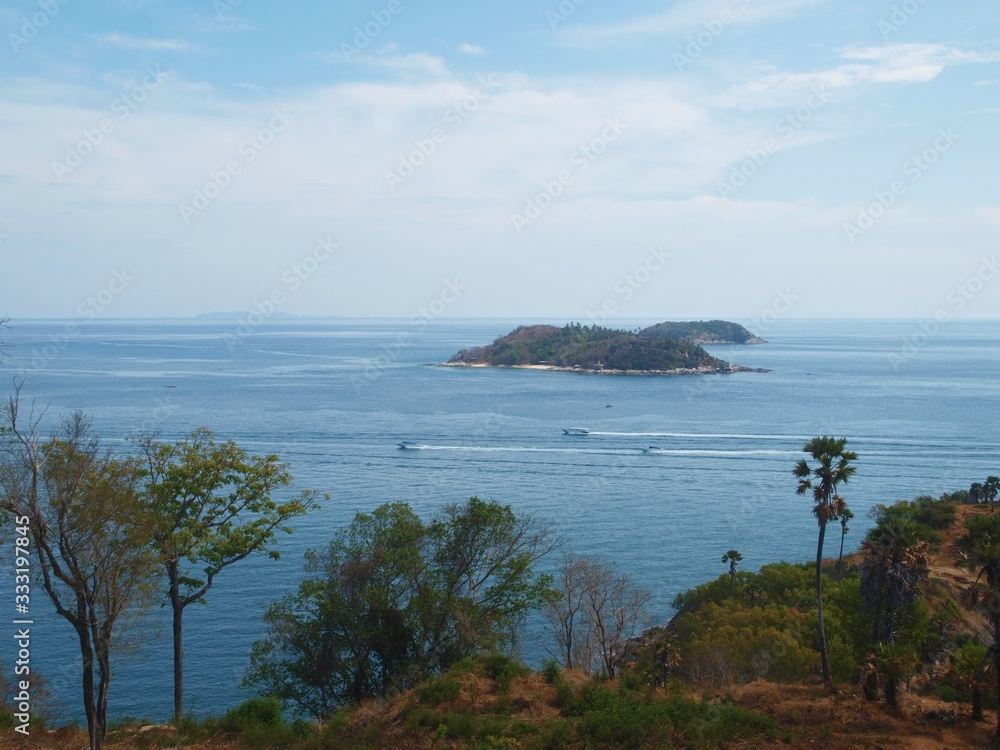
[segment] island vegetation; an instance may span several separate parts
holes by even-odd
[[[740,324],[721,320],[710,321],[664,322],[648,327],[639,331],[639,335],[649,337],[661,337],[686,339],[700,345],[755,344],[767,343]]]
[[[630,373],[713,373],[741,371],[745,369],[712,356],[698,344],[691,340],[691,336],[702,337],[708,333],[707,325],[713,330],[717,330],[713,324],[663,324],[635,331],[612,329],[575,323],[560,327],[549,325],[521,326],[487,346],[461,350],[448,361],[449,366],[530,367],[593,372]],[[686,333],[686,336],[666,335],[670,333]],[[679,326],[679,328],[661,328],[661,326]],[[744,336],[753,336],[743,328]]]

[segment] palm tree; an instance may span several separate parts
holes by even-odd
[[[928,560],[930,545],[915,522],[908,520],[884,521],[870,531],[861,546],[864,556],[861,566],[860,590],[864,609],[874,614],[874,627],[872,639],[874,643],[893,643],[895,634],[895,615],[900,608],[919,599],[921,595],[920,585],[929,575]],[[884,628],[880,627],[884,615]]]
[[[826,639],[823,611],[822,584],[822,559],[826,527],[829,522],[842,516],[847,507],[843,499],[837,493],[837,485],[846,483],[857,469],[850,463],[858,458],[855,452],[845,450],[847,439],[821,436],[808,441],[802,449],[818,463],[813,469],[804,458],[799,461],[792,472],[798,480],[797,494],[803,495],[811,490],[814,501],[813,512],[819,522],[819,532],[816,563],[816,579],[820,651],[824,684],[832,685]]]
[[[994,513],[994,502],[998,493],[1000,490],[1000,477],[994,476],[989,476],[983,486],[982,492],[984,499],[988,500],[990,504],[990,512]]]
[[[983,719],[982,697],[989,688],[992,666],[989,650],[984,644],[978,641],[969,641],[952,654],[952,665],[948,676],[962,690],[971,695],[972,719],[978,721]]]
[[[852,511],[848,508],[845,508],[839,518],[842,529],[842,533],[839,556],[837,565],[838,579],[842,579],[842,562],[844,546],[844,542],[847,532],[850,530],[848,525],[849,521],[853,519],[854,515]]]
[[[998,694],[1000,694],[1000,516],[978,516],[970,516],[965,522],[966,532],[958,541],[956,545],[961,555],[959,566],[973,571],[978,577],[966,590],[963,597],[967,607],[981,610],[987,617],[992,631],[993,643],[991,650],[993,657],[994,675],[997,681]],[[996,737],[1000,740],[1000,707],[998,705]]]
[[[737,565],[743,558],[740,552],[734,549],[732,549],[723,555],[721,562],[724,563],[729,563],[730,586],[729,593],[730,598],[732,597]]]
[[[981,500],[985,499],[984,494],[984,487],[982,483],[977,482],[970,485],[969,496],[970,503],[978,504]]]
[[[884,678],[886,703],[890,708],[898,708],[898,687],[899,681],[905,679],[912,674],[919,662],[918,658],[911,647],[892,644],[879,643],[868,654],[868,660],[862,667],[862,674],[868,679],[872,678],[876,680],[880,676]]]

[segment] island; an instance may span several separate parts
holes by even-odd
[[[734,365],[714,357],[688,337],[720,336],[720,332],[734,337],[741,336],[744,341],[760,340],[738,325],[744,336],[737,329],[721,328],[713,322],[709,324],[697,323],[663,323],[633,332],[575,323],[561,327],[546,325],[521,326],[487,346],[463,349],[453,356],[444,366],[459,367],[509,367],[610,374],[706,374],[768,371]],[[665,335],[669,332],[685,331],[689,336]]]
[[[646,337],[661,337],[685,339],[699,345],[725,345],[766,344],[765,340],[757,336],[740,324],[721,320],[709,321],[665,322],[654,325],[640,331],[639,335]]]

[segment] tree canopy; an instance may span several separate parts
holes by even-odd
[[[254,645],[246,681],[275,696],[298,713],[324,718],[342,706],[411,686],[428,675],[441,674],[462,659],[476,654],[508,650],[515,645],[524,616],[550,596],[552,579],[535,571],[535,562],[558,544],[549,524],[530,514],[518,515],[508,506],[473,498],[464,503],[447,507],[434,519],[426,523],[405,503],[384,504],[369,514],[358,513],[349,527],[339,532],[325,549],[307,553],[307,576],[297,590],[270,606],[265,616],[266,637]]]

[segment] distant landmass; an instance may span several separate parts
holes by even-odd
[[[572,323],[563,327],[547,325],[521,326],[487,346],[461,350],[448,361],[447,366],[510,367],[624,374],[685,374],[759,371],[734,365],[712,356],[690,338],[709,338],[712,343],[721,343],[724,336],[738,337],[743,344],[761,340],[741,326],[720,321],[705,323],[664,323],[634,332]],[[666,335],[668,330],[676,335]]]
[[[646,337],[657,337],[680,338],[688,340],[700,345],[749,344],[763,344],[767,342],[757,336],[741,325],[732,322],[719,320],[683,322],[666,322],[654,325],[640,331],[638,335]]]

